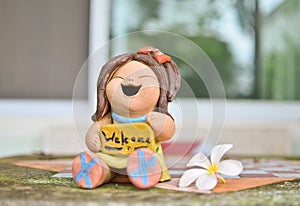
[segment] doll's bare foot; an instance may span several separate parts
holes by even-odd
[[[137,187],[142,189],[154,187],[159,181],[161,176],[161,170],[162,172],[161,166],[158,160],[156,155],[152,150],[145,148],[135,150],[132,154],[130,154],[128,158],[127,169],[127,174],[129,178],[130,181]]]
[[[74,181],[78,186],[82,188],[86,188],[90,189],[95,188],[109,181],[110,180],[112,175],[107,164],[93,153],[89,152],[82,152],[73,160],[72,167],[72,173]]]

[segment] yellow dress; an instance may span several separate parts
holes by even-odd
[[[128,155],[120,154],[108,154],[104,152],[98,152],[100,153],[96,153],[99,157],[105,161],[111,168],[119,169],[123,169],[126,168],[128,159]],[[164,158],[163,151],[161,145],[159,141],[155,140],[155,147],[154,152],[156,153],[157,157],[162,169],[162,174],[160,180],[160,182],[163,182],[171,179],[167,168],[165,163]],[[114,123],[118,123],[115,121],[114,119]]]

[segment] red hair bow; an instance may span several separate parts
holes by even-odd
[[[147,46],[147,47],[142,48],[137,51],[138,54],[144,54],[148,55],[151,54],[159,64],[162,64],[166,62],[171,62],[171,57],[163,53],[158,49],[155,48],[151,46]]]

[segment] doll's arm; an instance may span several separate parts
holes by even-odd
[[[156,112],[150,112],[147,116],[147,121],[151,127],[154,132],[155,136],[158,141],[164,141],[168,140],[174,135],[175,131],[175,124],[172,118],[168,115],[162,113]]]
[[[86,135],[86,144],[89,150],[96,153],[97,152],[99,152],[101,148],[100,137],[100,127],[105,124],[111,124],[111,116],[112,115],[108,114],[106,115],[98,121],[95,121],[91,126],[88,131]]]

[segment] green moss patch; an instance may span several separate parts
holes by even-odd
[[[207,205],[298,205],[300,201],[300,195],[299,191],[300,185],[300,180],[279,183],[237,192],[218,194],[205,195],[173,191],[154,188],[146,190],[140,190],[129,184],[117,184],[111,183],[92,190],[78,188],[74,183],[72,179],[64,178],[53,178],[54,172],[11,165],[7,159],[4,162],[3,158],[0,162],[0,205],[6,204],[7,201],[12,202],[17,202],[17,205],[31,201],[35,203],[44,202],[57,202],[57,205],[62,204],[77,204],[87,202],[100,203],[103,205],[113,203],[123,203],[129,205],[136,203],[141,205],[146,204],[160,205],[164,204],[173,205],[192,205],[196,204]]]

